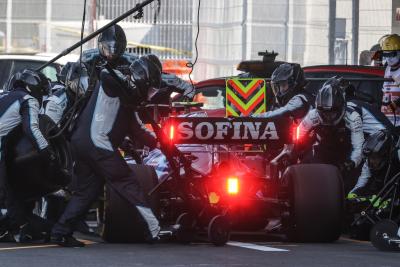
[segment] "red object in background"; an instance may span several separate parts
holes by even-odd
[[[191,68],[187,67],[188,61],[186,60],[176,60],[171,59],[167,60],[163,60],[162,64],[163,70],[163,72],[171,74],[174,74],[178,76],[184,80],[189,80],[189,76],[188,76],[191,70]]]

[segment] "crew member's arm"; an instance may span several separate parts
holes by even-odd
[[[28,136],[35,147],[39,150],[43,150],[48,147],[48,143],[39,128],[39,104],[37,100],[31,96],[27,95],[26,96],[21,104],[20,113],[22,117],[22,125],[24,133]]]
[[[311,109],[303,119],[299,125],[298,128],[298,139],[300,140],[304,140],[311,132],[313,130],[320,124],[320,118],[316,110],[315,109]]]
[[[288,103],[284,106],[274,110],[252,116],[252,117],[263,118],[271,119],[278,118],[284,116],[290,116],[296,118],[294,119],[299,119],[303,117],[307,114],[309,107],[309,105],[301,98],[302,97],[297,95],[290,99]]]
[[[351,110],[347,110],[345,115],[345,119],[346,127],[350,130],[351,134],[351,138],[352,150],[350,157],[350,160],[354,162],[355,166],[353,167],[356,167],[361,163],[362,159],[362,146],[364,142],[364,137],[362,124],[362,120],[360,115],[358,112]]]
[[[145,127],[145,126],[139,117],[138,112],[134,112],[134,117],[131,124],[130,134],[129,136],[132,141],[135,141],[148,147],[152,150],[153,149],[157,147],[157,140],[156,135]]]
[[[364,162],[363,167],[362,165],[362,170],[360,175],[354,188],[349,192],[352,193],[359,188],[364,187],[367,183],[371,176],[371,173],[368,166],[367,162]]]

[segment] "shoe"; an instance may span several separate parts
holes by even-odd
[[[3,242],[15,242],[15,241],[13,237],[9,231],[0,231],[0,243]]]
[[[85,244],[82,242],[76,239],[71,235],[67,236],[56,235],[52,235],[50,238],[51,243],[54,243],[60,246],[65,247],[85,247]]]
[[[19,243],[43,243],[46,241],[46,237],[45,233],[34,231],[32,227],[29,223],[23,224],[25,225],[20,226],[18,230],[14,232],[13,236],[14,236],[15,241]]]

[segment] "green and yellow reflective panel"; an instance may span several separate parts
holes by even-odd
[[[249,115],[262,113],[266,111],[266,83],[264,79],[237,78],[231,79],[226,79],[226,116],[249,116]]]

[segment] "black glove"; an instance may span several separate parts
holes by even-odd
[[[354,161],[350,160],[346,160],[346,161],[339,165],[340,172],[341,171],[346,171],[348,172],[354,169],[356,165]]]
[[[41,156],[45,159],[49,161],[51,163],[55,162],[57,158],[55,153],[51,147],[49,146],[46,147],[46,148],[40,151]]]

